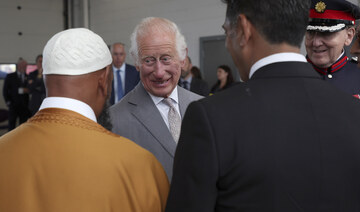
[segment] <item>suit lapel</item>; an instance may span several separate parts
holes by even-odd
[[[127,63],[125,66],[125,93],[128,93],[129,91],[129,87],[131,87],[130,85],[132,81],[131,80],[130,71],[128,70]]]
[[[134,88],[134,93],[129,100],[128,103],[135,106],[131,112],[143,125],[153,136],[163,147],[171,156],[174,156],[175,151],[176,147],[176,144],[162,117],[160,113],[149,95],[146,91],[141,82]]]

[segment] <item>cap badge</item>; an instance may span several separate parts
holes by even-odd
[[[326,8],[326,4],[322,1],[319,1],[315,6],[315,8],[316,12],[321,13],[325,12]]]

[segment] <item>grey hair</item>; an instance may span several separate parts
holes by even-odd
[[[154,32],[165,32],[174,33],[175,35],[176,49],[181,60],[185,60],[186,54],[187,45],[184,37],[181,33],[177,25],[169,20],[164,18],[152,17],[147,17],[142,20],[135,28],[131,36],[131,46],[129,51],[133,58],[136,64],[140,64],[139,56],[138,41],[139,37],[143,37],[148,34]]]

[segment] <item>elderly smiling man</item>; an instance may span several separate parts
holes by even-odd
[[[360,69],[356,68],[356,63],[348,58],[344,49],[345,46],[349,46],[351,43],[355,34],[355,20],[360,17],[360,13],[357,6],[345,0],[312,0],[309,16],[310,19],[305,38],[305,43],[307,54],[307,58],[317,72],[321,75],[323,79],[333,84],[340,89],[358,98],[360,93]]]
[[[135,29],[131,37],[132,45],[130,51],[135,61],[135,65],[140,73],[140,78],[141,82],[118,103],[110,108],[110,111],[114,132],[130,139],[146,149],[153,153],[163,166],[170,180],[172,173],[173,160],[180,130],[181,119],[189,103],[202,97],[177,85],[181,73],[181,69],[184,65],[187,54],[187,49],[184,37],[180,32],[175,23],[163,18],[158,18],[150,17],[143,20]]]

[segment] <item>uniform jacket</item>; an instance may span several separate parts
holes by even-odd
[[[174,171],[166,211],[206,212],[211,211],[223,212],[227,211],[258,212],[268,211],[285,212],[336,212],[340,211],[347,212],[360,211],[360,144],[359,140],[360,118],[360,102],[350,95],[344,93],[332,85],[323,81],[307,62],[279,62],[267,65],[257,70],[248,82],[239,84],[215,95],[190,104],[183,120],[182,129],[174,161]]]
[[[139,73],[134,66],[127,64],[126,63],[125,70],[125,89],[124,96],[136,86],[140,80]],[[113,105],[115,99],[114,92],[111,93],[110,101],[111,105]],[[114,91],[114,81],[112,84],[112,91]]]
[[[330,67],[326,69],[317,67],[313,64],[314,69],[318,72],[323,79],[324,80],[334,85],[343,91],[356,97],[360,99],[360,70],[355,62],[350,60],[345,54],[340,58]],[[309,59],[308,57],[308,62],[313,63]]]
[[[170,180],[171,178],[172,169],[173,163],[173,159],[176,147],[176,144],[172,136],[159,111],[149,95],[140,82],[135,88],[119,102],[110,108],[110,115],[112,119],[113,128],[113,132],[122,136],[126,137],[153,153],[163,166]],[[201,98],[202,97],[178,86],[178,95],[180,114],[182,117],[190,102]]]
[[[152,154],[129,140],[109,132],[95,122],[77,113],[63,109],[48,108],[41,110],[30,120],[14,130],[0,138],[0,211],[13,212],[56,212],[65,211],[72,212],[85,211],[90,212],[131,211],[163,211],[168,191],[168,181],[165,173],[161,166]]]

